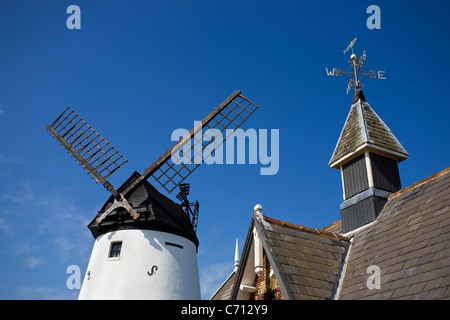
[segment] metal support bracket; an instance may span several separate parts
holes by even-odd
[[[140,215],[133,208],[121,193],[119,193],[119,195],[121,199],[120,200],[114,199],[113,203],[101,216],[96,219],[97,223],[99,223],[100,224],[103,219],[110,213],[114,210],[120,207],[121,207],[127,210],[133,218],[135,221]]]

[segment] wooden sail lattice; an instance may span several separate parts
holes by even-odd
[[[239,128],[259,106],[240,94],[240,91],[236,91],[231,95],[207,116],[195,127],[168,150],[156,161],[149,167],[145,170],[144,174],[133,183],[124,193],[125,194],[143,179],[153,176],[158,183],[167,191],[170,193],[192,173],[207,158],[213,154],[216,149],[222,145],[235,129]],[[182,149],[184,148],[183,153],[194,154],[189,164],[178,159],[174,161],[170,160],[172,155]],[[222,139],[215,139],[205,140],[200,138],[207,135],[209,130],[215,130],[222,134]]]
[[[128,161],[116,149],[69,107],[51,124],[46,128],[88,172],[95,179],[97,183],[101,183],[116,196],[117,193],[107,179],[111,174]]]

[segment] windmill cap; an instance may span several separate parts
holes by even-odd
[[[198,247],[199,242],[190,220],[180,205],[163,195],[152,186],[148,181],[144,180],[133,189],[128,195],[128,201],[139,214],[139,218],[135,220],[130,215],[125,209],[121,208],[112,211],[100,224],[94,219],[88,226],[95,238],[104,233],[117,230],[130,229],[143,229],[159,231],[170,233],[184,237],[192,241]],[[120,192],[135,178],[141,176],[135,172],[118,190]],[[112,195],[106,202],[99,212],[99,215],[113,203]]]

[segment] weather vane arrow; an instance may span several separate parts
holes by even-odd
[[[330,71],[326,67],[327,76],[334,76],[339,77],[344,74],[350,78],[349,83],[347,87],[347,95],[351,88],[355,89],[355,92],[363,87],[363,84],[361,83],[361,79],[369,75],[373,79],[386,79],[384,75],[385,71],[376,71],[372,69],[369,72],[362,69],[363,64],[366,57],[365,50],[362,55],[358,60],[356,55],[354,54],[353,47],[357,39],[358,38],[354,38],[350,43],[347,48],[343,51],[345,55],[350,48],[352,52],[349,62],[350,66],[347,70],[342,70],[339,68],[334,68]]]
[[[357,39],[358,38],[356,38],[352,40],[348,46],[343,52],[344,56],[345,54],[350,48],[352,49],[352,53],[354,53],[353,50],[353,46]]]

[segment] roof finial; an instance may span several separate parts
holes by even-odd
[[[384,76],[385,71],[376,71],[372,69],[368,72],[362,69],[363,64],[366,57],[365,50],[362,55],[358,60],[353,50],[353,46],[357,39],[358,38],[354,38],[351,42],[348,47],[343,51],[344,55],[351,47],[352,53],[348,62],[351,66],[343,72],[340,68],[334,68],[331,72],[326,68],[327,75],[339,77],[344,74],[350,78],[349,83],[347,87],[347,95],[352,87],[355,91],[354,97],[361,97],[363,84],[361,83],[361,79],[369,75],[373,79],[386,79]]]
[[[257,204],[254,207],[254,213],[258,218],[263,219],[263,217],[261,213],[262,209],[263,209],[262,206],[263,205]]]

